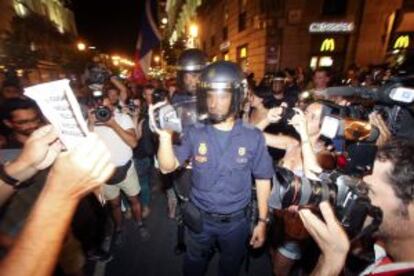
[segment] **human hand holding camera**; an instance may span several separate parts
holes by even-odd
[[[381,115],[377,112],[372,112],[369,116],[369,120],[370,124],[378,128],[380,134],[376,142],[376,146],[380,146],[384,144],[390,139],[392,135],[387,125]]]
[[[298,108],[293,108],[294,112],[295,110],[295,114],[289,121],[288,119],[288,124],[292,126],[293,126],[300,136],[301,136],[302,140],[305,140],[302,138],[306,138],[308,137],[307,124],[306,118],[303,112],[303,111]]]
[[[269,109],[268,113],[267,114],[267,120],[271,123],[275,123],[279,122],[282,118],[284,110],[284,107],[280,106],[281,107],[276,107]]]
[[[149,121],[151,129],[153,129],[155,133],[157,133],[159,136],[160,140],[165,139],[171,139],[173,134],[173,132],[168,130],[162,129],[161,129],[158,127],[154,113],[156,113],[154,111],[160,107],[166,104],[166,101],[162,101],[155,104],[150,104],[148,108]]]
[[[321,250],[321,254],[317,265],[312,274],[313,275],[338,275],[344,266],[346,258],[350,248],[350,242],[347,235],[341,225],[338,221],[330,205],[327,201],[323,201],[319,205],[323,220],[319,218],[308,209],[303,209],[299,210],[299,215],[306,229],[318,245]]]

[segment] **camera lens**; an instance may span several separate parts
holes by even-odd
[[[280,167],[276,169],[276,185],[279,184],[278,191],[278,195],[280,202],[280,208],[283,209],[292,205],[305,206],[317,206],[321,202],[325,200],[329,200],[334,203],[337,193],[337,189],[335,185],[331,185],[323,181],[316,181],[305,178],[296,177],[291,171]]]
[[[96,120],[100,122],[104,122],[108,121],[111,117],[112,116],[111,111],[110,109],[104,106],[100,106],[95,110],[95,114]]]

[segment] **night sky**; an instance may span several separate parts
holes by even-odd
[[[89,45],[96,46],[97,50],[111,54],[115,53],[133,56],[137,38],[139,25],[139,17],[143,7],[144,0],[72,0],[74,14],[79,35]]]

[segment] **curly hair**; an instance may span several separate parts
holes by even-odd
[[[388,179],[397,197],[401,199],[404,204],[408,204],[414,200],[414,143],[405,139],[397,138],[399,139],[394,138],[378,149],[376,159],[383,162],[390,161],[393,166],[391,170],[388,174]]]

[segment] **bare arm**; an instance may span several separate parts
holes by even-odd
[[[299,145],[299,141],[290,136],[281,134],[276,134],[263,133],[265,138],[266,144],[266,145],[270,147],[275,148],[286,150],[287,148],[291,146],[295,146]]]
[[[113,173],[114,165],[110,163],[110,154],[103,142],[94,135],[91,135],[77,148],[69,152],[61,153],[49,174],[45,185],[28,219],[27,223],[10,252],[0,263],[0,271],[2,275],[51,275],[53,270],[72,217],[79,200],[86,194],[99,187]],[[69,170],[76,173],[68,173]]]
[[[120,91],[120,101],[125,104],[127,100],[128,96],[128,90],[126,86],[114,76],[113,75],[110,79],[111,83]]]
[[[76,207],[77,203],[73,201],[68,201],[60,196],[50,192],[45,188],[34,207],[34,208],[23,231],[9,254],[0,264],[0,270],[3,275],[51,275],[62,245],[67,230]]]
[[[132,148],[135,148],[137,144],[137,137],[134,129],[133,128],[129,129],[124,129],[117,123],[113,117],[111,119],[106,122],[106,126],[111,127],[121,138],[124,142]]]
[[[268,215],[268,204],[267,204],[270,194],[271,187],[271,183],[269,179],[255,179],[256,187],[256,191],[257,195],[258,207],[259,218],[266,219]],[[266,223],[259,220],[258,224],[255,227],[253,231],[252,237],[250,241],[250,245],[251,245],[255,248],[261,247],[264,243],[266,238]]]
[[[137,118],[133,118],[134,122],[136,122],[138,123],[135,123],[135,132],[137,139],[138,142],[141,139],[143,131],[142,131],[144,120],[145,119],[142,119],[138,122]]]
[[[297,113],[289,122],[296,130],[300,134],[301,140],[301,149],[302,153],[303,165],[304,172],[306,177],[316,178],[316,174],[322,173],[322,169],[318,163],[315,153],[308,134],[307,125],[306,119],[302,111],[298,109],[295,109]]]
[[[37,173],[39,169],[43,169],[51,165],[61,148],[60,144],[57,140],[57,134],[53,128],[49,125],[48,125],[36,130],[29,138],[26,142],[22,151],[16,160],[4,166],[4,172],[11,177],[19,181],[23,181],[27,180]],[[2,206],[7,199],[13,194],[15,190],[7,184],[0,181],[0,206]]]
[[[283,108],[281,107],[277,107],[269,109],[267,116],[262,121],[258,122],[255,126],[262,131],[270,124],[272,123],[276,123],[280,121],[282,117],[281,117],[283,113]]]
[[[162,131],[162,133],[159,133],[159,148],[157,154],[158,162],[159,160],[159,165],[161,172],[165,173],[169,173],[174,171],[175,170],[179,167],[179,162],[176,157],[174,153],[173,147],[172,138],[171,134],[167,133],[166,131]]]
[[[180,164],[174,153],[172,138],[172,133],[168,132],[169,131],[159,129],[155,123],[154,114],[154,110],[163,104],[163,101],[154,105],[150,105],[148,110],[149,118],[149,122],[150,124],[158,135],[159,141],[159,146],[157,154],[157,158],[159,163],[159,167],[162,173],[166,174],[172,172],[178,168]]]

